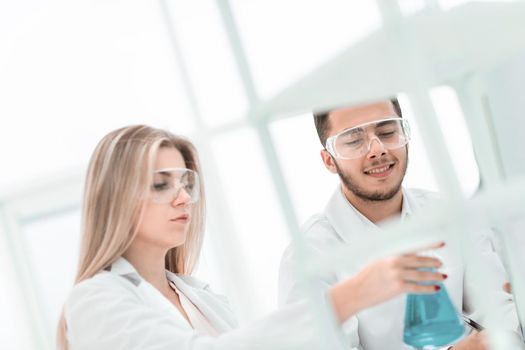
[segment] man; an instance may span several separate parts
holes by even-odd
[[[322,214],[313,217],[302,228],[312,258],[336,247],[356,243],[362,235],[381,234],[381,223],[388,219],[405,220],[437,198],[428,191],[403,189],[402,185],[408,162],[408,144],[410,135],[408,123],[402,116],[397,99],[358,106],[338,109],[314,115],[314,120],[323,149],[321,155],[325,167],[331,172],[339,175],[341,185],[332,196]],[[403,336],[405,297],[400,297],[359,313],[344,325],[350,348],[369,350],[384,350],[411,349],[402,342]],[[472,313],[474,306],[469,298],[476,290],[467,275],[468,267],[463,263],[460,252],[452,243],[439,252],[444,265],[443,272],[449,275],[445,285],[451,299],[457,308]],[[511,297],[500,288],[506,278],[502,264],[485,239],[475,243],[478,247],[484,263],[490,265],[490,271],[499,283],[491,296],[499,298],[508,312],[510,327],[517,328],[517,319]],[[280,304],[289,303],[304,297],[304,292],[295,275],[297,261],[293,250],[290,246],[283,255],[280,274]],[[453,349],[487,349],[483,333],[472,333],[453,346]],[[334,273],[318,277],[319,284],[325,287],[334,284],[347,275],[334,270]],[[473,314],[481,324],[484,320]]]

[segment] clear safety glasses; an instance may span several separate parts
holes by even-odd
[[[182,168],[168,168],[155,171],[153,178],[153,184],[150,190],[150,199],[156,203],[169,203],[173,201],[184,191],[189,198],[189,203],[196,203],[199,199],[200,193],[199,178],[198,173],[190,169]]]
[[[407,120],[399,117],[394,117],[365,123],[343,131],[328,138],[325,146],[328,152],[336,159],[353,159],[361,157],[367,154],[370,150],[372,142],[376,140],[382,144],[385,148],[390,150],[399,148],[407,144],[410,139],[410,128]]]

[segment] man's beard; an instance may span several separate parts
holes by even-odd
[[[359,198],[366,201],[384,201],[392,199],[401,189],[402,182],[406,173],[408,162],[408,154],[406,155],[406,161],[402,170],[402,174],[401,178],[397,184],[388,192],[372,191],[368,191],[356,184],[356,183],[349,174],[344,173],[340,168],[335,160],[334,161],[338,174],[346,189],[354,194]]]

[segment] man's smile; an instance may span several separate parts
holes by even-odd
[[[388,162],[388,163],[373,167],[369,168],[363,172],[367,175],[379,178],[383,178],[388,176],[391,174],[396,163],[394,162]]]

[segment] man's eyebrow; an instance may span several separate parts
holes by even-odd
[[[343,132],[348,133],[350,133],[351,134],[359,132],[363,132],[363,128],[359,126],[355,126],[357,127],[354,127],[347,129]]]
[[[395,120],[386,120],[384,121],[378,122],[376,125],[376,127],[380,127],[388,125],[397,123],[397,121]]]
[[[155,174],[158,174],[164,176],[170,177],[172,176],[170,172],[169,171],[165,171],[159,170],[161,171],[156,171]]]

